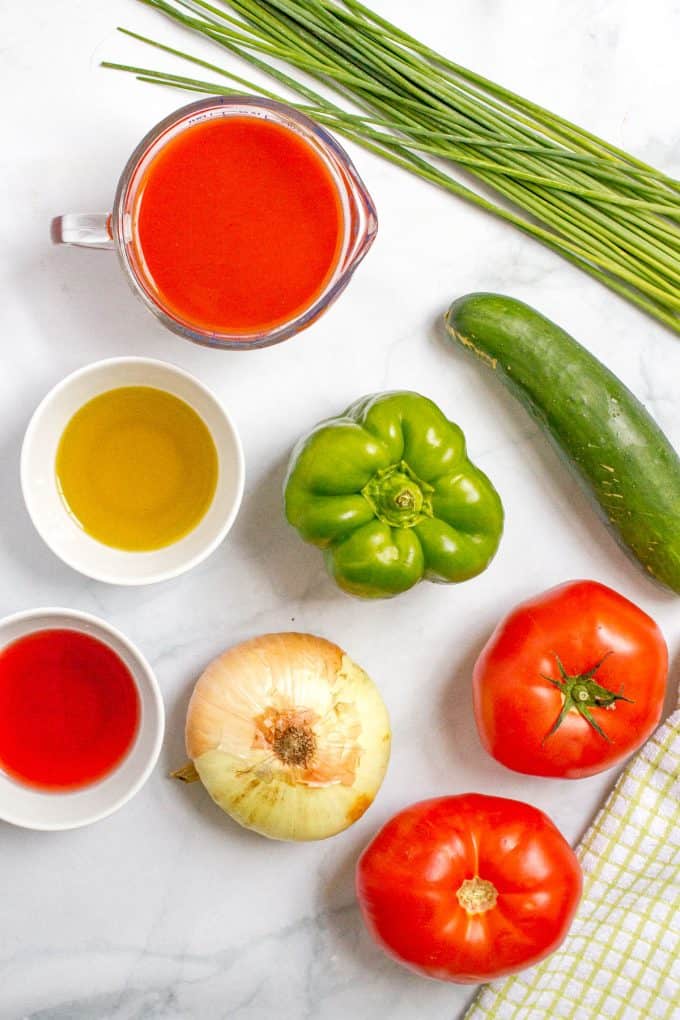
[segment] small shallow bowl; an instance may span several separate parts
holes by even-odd
[[[21,827],[42,830],[62,830],[80,827],[99,820],[115,812],[140,789],[150,774],[158,758],[164,733],[164,707],[157,680],[145,658],[121,633],[103,621],[91,615],[62,608],[42,608],[15,614],[0,620],[0,649],[26,635],[48,629],[66,629],[79,631],[98,639],[110,647],[128,667],[136,684],[141,708],[139,728],[134,743],[121,763],[109,774],[99,781],[75,791],[49,792],[25,785],[7,775],[0,769],[0,819]]]
[[[95,580],[120,585],[143,585],[170,579],[192,568],[213,552],[229,531],[237,515],[243,493],[245,472],[242,448],[234,423],[214,395],[194,377],[171,364],[153,359],[126,357],[96,362],[69,375],[51,390],[36,409],[26,431],[21,454],[21,485],[26,506],[35,527],[49,548],[70,567]],[[59,492],[55,464],[60,438],[71,417],[88,401],[106,391],[123,386],[148,386],[167,391],[182,399],[198,413],[210,431],[218,452],[219,470],[216,492],[207,513],[192,531],[172,545],[148,552],[129,552],[104,545],[86,533],[69,512]]]

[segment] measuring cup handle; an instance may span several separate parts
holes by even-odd
[[[114,249],[111,227],[111,214],[73,214],[61,215],[53,219],[51,223],[51,239],[53,243],[104,249]]]

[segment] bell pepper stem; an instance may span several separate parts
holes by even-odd
[[[372,508],[377,518],[393,527],[409,528],[417,524],[425,517],[432,516],[430,494],[433,488],[418,477],[404,460],[378,471],[362,489],[362,494]]]

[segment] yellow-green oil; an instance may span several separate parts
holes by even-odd
[[[200,416],[187,403],[171,393],[151,387],[129,386],[105,391],[81,407],[69,421],[61,437],[56,456],[56,472],[59,489],[68,510],[85,532],[105,545],[128,551],[149,551],[163,548],[181,539],[198,525],[213,501],[218,477],[218,455],[212,435]]]

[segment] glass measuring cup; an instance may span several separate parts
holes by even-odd
[[[55,243],[115,250],[123,270],[134,292],[166,327],[189,340],[206,346],[225,349],[245,349],[265,347],[289,338],[314,322],[346,287],[354,271],[372,244],[377,230],[377,215],[371,198],[346,152],[326,130],[304,115],[280,103],[257,97],[219,96],[197,101],[179,109],[155,126],[142,140],[132,153],[119,180],[111,213],[105,214],[66,214],[52,220],[51,235]],[[187,128],[208,120],[232,116],[260,118],[271,121],[295,133],[312,148],[330,173],[342,212],[340,251],[329,277],[311,303],[291,318],[270,328],[251,331],[204,330],[168,307],[143,270],[143,253],[135,231],[134,219],[136,203],[146,170],[165,144]]]

